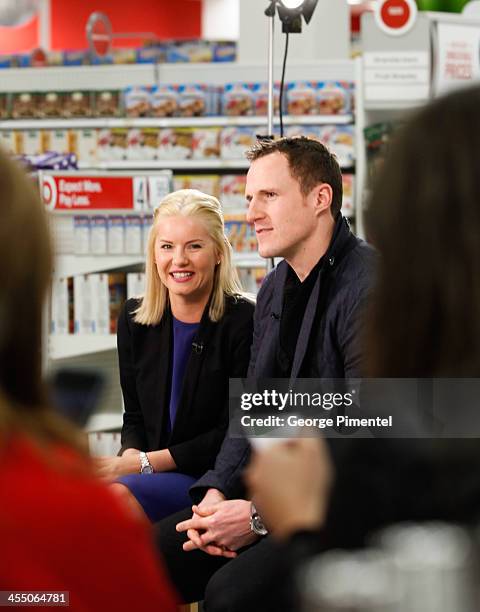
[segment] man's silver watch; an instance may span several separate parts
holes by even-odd
[[[153,467],[150,462],[146,453],[146,452],[141,451],[140,454],[140,473],[143,474],[150,474],[154,472]]]
[[[259,536],[265,536],[269,533],[264,524],[252,501],[250,512],[250,527],[252,532]]]

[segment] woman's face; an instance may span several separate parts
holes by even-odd
[[[173,216],[162,218],[158,221],[155,244],[155,261],[159,277],[168,290],[171,301],[180,300],[195,303],[206,302],[212,291],[215,268],[219,259],[219,255],[211,238],[203,222],[194,217]]]

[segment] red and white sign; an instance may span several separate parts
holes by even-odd
[[[413,26],[416,20],[418,11],[415,0],[378,0],[375,9],[375,19],[379,28],[386,33],[393,36],[399,36],[408,32]]]
[[[437,41],[435,59],[435,94],[439,95],[451,90],[471,83],[480,79],[480,28],[467,22],[463,24],[437,23]]]
[[[42,175],[41,182],[41,190],[43,201],[49,210],[82,211],[118,209],[132,210],[141,207],[137,201],[135,191],[136,186],[133,177],[109,177],[90,175],[78,175],[64,176]]]

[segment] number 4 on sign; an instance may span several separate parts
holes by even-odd
[[[147,206],[147,196],[146,181],[144,177],[134,177],[133,181],[134,201],[134,206],[135,210],[144,210]]]

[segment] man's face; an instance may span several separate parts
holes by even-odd
[[[249,204],[247,215],[247,220],[254,224],[258,240],[259,252],[262,257],[283,257],[291,262],[304,246],[304,241],[311,235],[318,223],[313,204],[314,193],[304,196],[296,179],[291,176],[288,160],[284,155],[279,152],[275,152],[253,161],[247,174],[246,191],[246,198]]]

